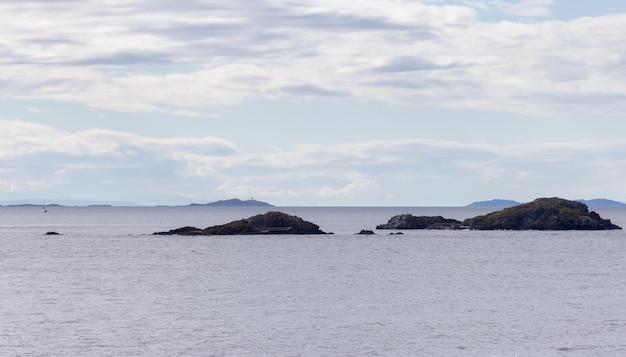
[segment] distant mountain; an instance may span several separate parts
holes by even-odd
[[[264,206],[269,207],[273,207],[273,205],[262,201],[258,201],[253,199],[246,200],[234,199],[230,199],[226,200],[220,200],[213,202],[203,204],[199,203],[193,203],[188,206],[220,206],[237,207]]]
[[[465,207],[478,208],[506,208],[516,206],[522,204],[519,202],[511,200],[497,199],[493,199],[488,201],[483,201],[473,202]]]
[[[585,204],[590,208],[605,208],[622,207],[626,207],[626,203],[611,200],[607,199],[597,199],[585,200],[581,199],[576,201],[581,202]]]

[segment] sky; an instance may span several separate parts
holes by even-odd
[[[181,2],[158,0],[5,0],[0,3],[0,153],[0,202],[73,200],[88,202],[121,202],[148,205],[176,205],[249,197],[281,206],[457,206],[495,198],[527,202],[539,197],[626,199],[626,2],[615,0],[271,0],[239,1],[190,0]]]

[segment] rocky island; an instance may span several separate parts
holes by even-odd
[[[508,208],[477,217],[466,219],[463,223],[471,229],[484,230],[601,230],[622,229],[618,226],[613,224],[610,220],[601,218],[595,211],[589,211],[588,206],[581,202],[568,200],[556,198],[540,198],[528,203]]]
[[[385,224],[378,225],[375,229],[444,229],[461,229],[463,224],[462,222],[454,219],[443,218],[442,216],[414,216],[410,214],[402,214],[393,217]]]
[[[204,229],[193,227],[184,227],[164,232],[157,232],[153,235],[186,235],[190,236],[209,235],[255,235],[278,234],[304,235],[315,234],[328,234],[319,229],[319,226],[304,220],[299,217],[290,215],[280,212],[266,212],[268,213],[258,215],[224,224],[210,227]]]
[[[416,216],[405,214],[394,216],[386,224],[378,225],[375,229],[463,229],[486,230],[602,230],[621,229],[621,227],[613,224],[610,220],[601,218],[595,211],[590,211],[584,203],[557,198],[539,198],[529,203],[517,205],[487,214],[464,220],[463,222],[438,216]]]

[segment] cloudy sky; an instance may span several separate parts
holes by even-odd
[[[0,200],[47,200],[120,201],[144,204],[183,204],[252,196],[276,205],[419,206],[464,205],[474,201],[501,198],[528,201],[538,197],[626,199],[626,2],[615,0],[228,0],[191,0],[176,2],[161,0],[3,0],[0,5],[3,20],[0,29]]]

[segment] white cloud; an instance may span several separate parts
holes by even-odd
[[[39,108],[31,107],[32,108],[28,108],[28,112],[38,114],[44,114],[48,112],[48,109]]]
[[[357,2],[325,0],[314,0],[303,3],[297,3],[287,0],[274,0],[270,3],[289,10],[294,14],[299,16],[315,14],[334,14],[345,17],[346,21],[350,17],[370,19],[382,19],[392,24],[407,24],[412,26],[417,23],[424,24],[453,24],[473,19],[475,15],[472,9],[459,6],[440,6],[426,5],[419,2],[403,0],[364,0]]]
[[[519,16],[531,16],[535,17],[540,16],[549,16],[551,12],[550,8],[554,4],[554,0],[519,0],[515,2],[495,0],[491,2],[496,8],[500,9],[506,13]]]
[[[380,187],[375,181],[361,178],[361,179],[355,182],[352,182],[344,186],[337,189],[329,186],[324,186],[319,189],[317,193],[319,197],[324,198],[347,197],[353,198],[358,196],[369,195],[378,191],[379,191]]]
[[[198,118],[203,116],[203,114],[199,112],[195,111],[185,110],[178,110],[171,113],[177,116],[181,116],[194,118]]]
[[[116,158],[131,157],[141,152],[150,152],[172,158],[182,154],[189,155],[200,153],[208,157],[229,155],[236,151],[235,146],[226,140],[212,137],[200,138],[155,138],[143,137],[135,134],[99,129],[92,129],[70,133],[58,130],[50,126],[28,122],[13,120],[5,120],[0,122],[3,129],[0,133],[0,159],[11,160],[30,155],[64,155],[74,157],[84,157],[89,158],[101,156]]]
[[[509,15],[527,17],[544,17],[550,15],[552,6],[554,6],[554,0],[455,0],[455,2],[486,12],[501,12]],[[445,2],[441,0],[432,0],[432,2],[438,3]]]
[[[193,197],[195,201],[247,196],[249,189],[254,197],[280,204],[307,204],[322,202],[329,204],[374,204],[395,197],[396,204],[460,204],[466,201],[490,198],[484,194],[521,200],[528,200],[543,195],[567,194],[573,196],[600,197],[623,191],[616,183],[626,175],[626,162],[622,158],[626,145],[624,140],[552,142],[500,145],[452,141],[414,139],[336,143],[332,145],[297,145],[244,152],[231,143],[219,138],[184,137],[156,138],[123,132],[99,129],[69,132],[34,123],[4,120],[0,124],[0,159],[1,171],[0,190],[13,193],[54,190],[56,197],[67,195],[74,199],[84,199],[95,193],[110,196],[102,198],[130,201],[162,200],[156,204]]]
[[[461,2],[461,7],[404,0],[389,1],[373,0],[358,2],[318,0],[301,3],[284,0],[275,0],[267,3],[234,2],[218,6],[209,2],[173,7],[159,1],[148,4],[139,1],[107,4],[90,0],[79,7],[63,2],[41,2],[36,6],[27,6],[20,2],[10,2],[0,5],[7,22],[3,24],[2,63],[8,68],[0,74],[3,97],[41,99],[78,103],[96,108],[123,111],[163,111],[167,107],[180,114],[195,115],[208,106],[231,104],[254,98],[279,98],[293,100],[320,97],[350,97],[366,100],[497,110],[537,114],[602,114],[619,115],[624,112],[626,92],[621,50],[626,30],[625,14],[562,21],[481,23],[477,20],[474,7],[487,6],[477,2]],[[522,1],[490,1],[481,3],[520,16],[543,16],[549,13],[552,0],[526,0]]]

